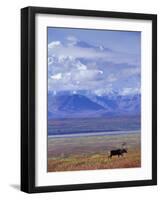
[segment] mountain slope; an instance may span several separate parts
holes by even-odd
[[[125,116],[140,115],[141,105],[141,94],[124,96],[116,95],[103,96],[89,95],[75,94],[67,93],[54,95],[50,93],[48,95],[48,118],[63,118],[68,117],[66,118],[81,117],[94,117],[109,116],[107,117],[114,116]]]

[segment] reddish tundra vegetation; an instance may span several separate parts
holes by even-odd
[[[129,134],[114,135],[96,136],[90,136],[58,138],[48,138],[48,172],[70,171],[83,170],[109,169],[122,168],[132,168],[141,167],[141,155],[140,136],[139,132],[134,134],[129,132]],[[127,153],[124,152],[122,155],[113,155],[110,159],[110,151],[113,150],[122,148],[121,145],[125,142],[127,150]]]

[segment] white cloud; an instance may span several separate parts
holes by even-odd
[[[59,80],[62,79],[62,74],[60,73],[53,75],[50,77],[55,80]]]
[[[74,79],[78,81],[95,81],[99,79],[101,75],[99,70],[88,70],[90,69],[82,70],[82,69],[78,71],[75,73]]]
[[[103,74],[103,71],[101,70],[98,71],[100,72],[98,73]]]
[[[94,93],[98,96],[106,95],[112,92],[112,84],[109,84],[105,87],[107,88],[102,88],[94,90]]]
[[[67,38],[68,42],[68,46],[74,46],[77,42],[78,41],[76,37],[72,36],[68,36]]]
[[[123,75],[128,77],[131,76],[135,75],[140,74],[140,68],[138,67],[134,67],[136,68],[129,68],[123,69],[122,74]]]
[[[49,57],[53,55],[59,56],[62,55],[67,56],[71,56],[77,58],[107,58],[110,56],[106,53],[101,51],[96,51],[95,49],[89,48],[84,48],[77,46],[75,46],[76,42],[76,41],[70,38],[70,42],[67,43],[72,45],[70,45],[66,46],[60,43],[62,42],[58,41],[54,41],[48,44],[48,55]]]
[[[48,65],[51,65],[54,61],[53,57],[48,57]]]
[[[140,89],[138,88],[123,88],[122,92],[121,90],[120,93],[120,94],[124,96],[137,93],[140,93]]]
[[[101,45],[100,47],[99,45],[100,50],[103,51],[104,49],[105,48]]]
[[[87,66],[86,66],[83,64],[79,62],[78,62],[77,66],[78,70],[83,71],[87,70]]]
[[[136,92],[140,90],[135,87],[140,88],[140,80],[137,78],[140,73],[140,67],[133,64],[135,56],[131,56],[124,54],[116,52],[112,52],[104,51],[103,48],[87,48],[79,47],[75,45],[77,38],[71,36],[67,38],[68,44],[71,43],[73,44],[68,46],[58,41],[54,41],[49,44],[48,47],[48,85],[49,90],[55,91],[69,90],[73,91],[84,90],[89,90],[94,92],[95,94],[100,95],[107,94],[113,90],[121,88],[121,94],[124,95]],[[85,63],[84,60],[88,60]],[[102,62],[103,66],[100,66]]]
[[[49,50],[53,48],[61,46],[61,42],[59,41],[54,41],[48,44],[48,46]]]
[[[107,78],[109,82],[113,82],[117,80],[116,76],[114,74],[110,74]]]
[[[80,47],[76,45],[78,40],[74,36],[70,36],[68,37],[67,38],[67,45],[63,45],[60,41],[54,41],[48,44],[48,55],[50,56],[54,55],[59,56],[61,55],[66,56],[71,56],[77,58],[101,59],[106,61],[116,63],[114,64],[123,63],[127,63],[133,65],[137,63],[137,65],[140,64],[140,59],[135,55],[124,53],[117,52],[111,51],[104,51],[103,47],[97,49],[93,48],[90,48]]]

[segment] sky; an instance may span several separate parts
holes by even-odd
[[[56,28],[50,27],[52,28],[48,28],[48,43],[49,43],[55,40],[60,40],[64,42],[68,36],[73,36],[77,38],[79,38],[79,40],[86,41],[97,46],[103,45],[116,51],[126,52],[129,53],[140,54],[140,40],[141,42],[140,32],[122,31],[112,31],[108,30],[108,31],[92,29],[86,29],[60,28]]]
[[[62,91],[71,91],[74,93],[81,91],[90,92],[99,95],[107,95],[112,92],[117,92],[123,95],[127,95],[133,93],[140,93],[141,71],[141,33],[139,32],[118,31],[104,30],[84,29],[62,28],[56,28],[52,27],[48,29],[48,90],[54,93]]]

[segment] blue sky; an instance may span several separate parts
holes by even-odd
[[[64,42],[66,40],[67,36],[74,36],[80,40],[85,41],[87,41],[92,44],[98,46],[103,45],[116,51],[126,52],[129,53],[140,54],[140,48],[141,34],[140,32],[122,31],[110,31],[82,29],[64,28],[48,28],[48,44],[53,41],[55,40],[59,40]]]
[[[89,91],[94,93],[97,95],[103,95],[115,91],[125,95],[132,93],[140,93],[141,49],[141,33],[139,32],[94,30],[63,28],[48,28],[48,89],[54,92],[65,91],[69,91],[78,92],[79,90],[84,91]]]

